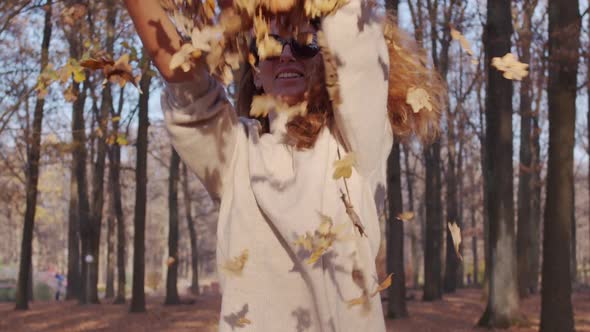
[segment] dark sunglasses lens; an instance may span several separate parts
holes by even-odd
[[[318,54],[319,50],[319,46],[318,45],[314,43],[305,45],[299,44],[298,42],[294,41],[291,44],[292,48],[296,55],[300,57],[309,58],[313,57]]]

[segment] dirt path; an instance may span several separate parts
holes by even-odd
[[[81,306],[74,302],[36,302],[31,305],[31,310],[24,312],[15,312],[13,303],[0,303],[0,331],[22,332],[39,331],[123,331],[127,332],[146,331],[194,331],[212,332],[216,330],[220,301],[219,297],[210,296],[197,299],[194,303],[175,306],[163,306],[161,298],[150,298],[148,302],[148,313],[128,314],[128,305],[115,305],[107,303],[99,305],[89,305]],[[388,331],[413,332],[435,332],[484,331],[473,327],[484,308],[481,290],[465,289],[451,295],[446,295],[444,300],[430,303],[414,300],[407,302],[411,317],[407,319],[387,321]],[[521,302],[523,318],[521,325],[508,330],[522,332],[537,331],[539,322],[540,296],[535,296]],[[576,317],[576,332],[590,332],[590,291],[575,293],[573,300]],[[414,294],[418,300],[420,293]]]

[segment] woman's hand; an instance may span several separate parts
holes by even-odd
[[[182,40],[175,27],[161,6],[158,0],[124,0],[125,4],[132,19],[138,34],[141,39],[145,49],[149,54],[162,76],[167,82],[174,83],[192,80],[197,71],[205,71],[204,66],[200,66],[188,72],[184,72],[179,69],[171,70],[169,65],[173,55],[179,50],[182,44]]]

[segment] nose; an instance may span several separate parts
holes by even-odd
[[[287,62],[294,61],[296,60],[292,52],[291,46],[287,43],[288,44],[285,44],[281,53],[280,58],[279,57],[280,62]]]

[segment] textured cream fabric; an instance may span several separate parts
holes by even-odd
[[[282,143],[286,118],[280,114],[271,122],[271,134],[258,135],[259,121],[248,119],[238,119],[221,86],[209,77],[199,77],[196,82],[169,85],[163,95],[162,104],[172,142],[182,158],[203,182],[213,197],[220,200],[218,230],[217,263],[221,265],[248,250],[249,257],[240,276],[219,272],[223,295],[219,331],[318,331],[373,332],[386,331],[379,295],[372,297],[369,308],[362,306],[348,307],[347,302],[362,295],[362,290],[351,278],[353,267],[362,271],[366,281],[366,287],[371,293],[378,285],[374,261],[379,247],[380,235],[377,208],[383,204],[385,189],[385,163],[393,141],[386,110],[388,57],[379,22],[374,14],[358,0],[352,1],[322,23],[330,47],[341,64],[338,70],[343,103],[336,113],[336,126],[343,140],[340,144],[328,128],[323,129],[314,147],[306,150],[297,150]],[[297,237],[316,230],[321,221],[320,214],[331,217],[335,224],[345,224],[348,238],[337,242],[312,266],[304,261],[309,255],[293,243]],[[355,232],[340,197],[341,190],[345,190],[343,180],[333,180],[333,162],[338,159],[337,149],[344,153],[346,146],[357,154],[358,164],[348,182],[352,203],[365,226],[368,237],[361,237]],[[252,323],[237,327],[239,317],[245,317]]]

